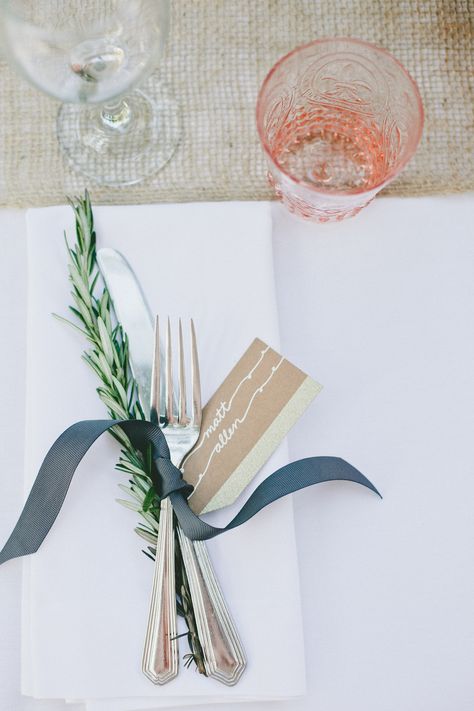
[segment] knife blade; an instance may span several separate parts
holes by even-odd
[[[97,251],[97,260],[101,274],[111,297],[114,310],[117,318],[127,336],[130,347],[129,352],[131,370],[137,384],[139,397],[146,419],[150,418],[151,384],[151,373],[152,369],[154,336],[153,321],[146,299],[139,282],[131,266],[121,253],[111,248],[103,248]],[[160,402],[163,410],[164,402]]]

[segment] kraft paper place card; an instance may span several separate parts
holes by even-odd
[[[195,513],[203,513],[224,507],[233,503],[270,456],[322,388],[319,384],[259,339],[256,338],[204,408],[200,438],[184,464],[183,473],[185,480],[195,487],[188,501]]]

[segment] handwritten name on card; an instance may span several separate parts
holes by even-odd
[[[321,389],[320,385],[259,339],[255,339],[203,410],[203,418],[200,438],[184,464],[184,478],[195,487],[189,499],[190,506],[197,514],[230,505],[239,496]]]

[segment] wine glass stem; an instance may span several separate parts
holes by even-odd
[[[101,120],[105,128],[115,131],[122,132],[126,131],[128,128],[132,119],[132,111],[129,105],[125,99],[121,99],[113,103],[108,103],[103,106],[100,114]]]

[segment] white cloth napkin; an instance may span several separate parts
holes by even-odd
[[[187,704],[297,697],[304,693],[304,660],[292,504],[287,498],[272,505],[246,525],[208,543],[211,556],[248,654],[248,667],[237,686],[230,688],[182,668],[177,679],[162,687],[154,687],[140,671],[153,564],[141,552],[141,540],[132,532],[138,516],[117,505],[114,499],[122,494],[116,485],[124,478],[113,469],[118,451],[115,442],[105,435],[85,458],[77,472],[58,520],[39,552],[25,561],[22,688],[24,694],[38,698],[88,700],[89,711],[123,711],[175,703]],[[225,203],[96,208],[95,213],[99,246],[113,246],[124,253],[138,275],[152,310],[164,316],[194,316],[198,333],[204,401],[210,396],[255,335],[279,348],[269,205],[260,203]],[[26,481],[29,488],[48,448],[62,430],[76,420],[105,416],[95,391],[96,379],[79,357],[85,344],[81,334],[51,318],[51,311],[64,315],[69,300],[63,229],[73,238],[72,211],[66,206],[28,211],[28,258],[29,262]],[[230,519],[260,480],[287,461],[286,445],[281,446],[237,504],[209,518],[219,524]],[[187,651],[182,643],[180,655]]]

